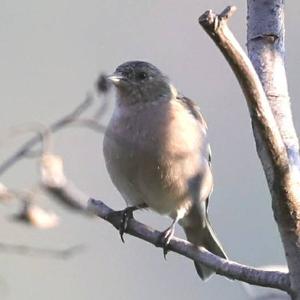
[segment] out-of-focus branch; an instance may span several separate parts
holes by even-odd
[[[96,104],[95,110],[90,110],[89,115],[85,114],[92,106],[95,101],[93,95],[88,95],[85,100],[70,113],[64,116],[48,127],[40,124],[28,124],[11,130],[8,137],[10,138],[18,134],[34,130],[37,134],[0,165],[0,176],[2,174],[21,159],[29,157],[40,157],[41,175],[41,181],[43,188],[55,196],[54,198],[58,200],[60,204],[63,204],[66,208],[86,213],[86,202],[89,197],[76,187],[71,181],[66,179],[63,170],[63,160],[58,156],[53,154],[50,139],[52,134],[71,125],[88,128],[97,132],[104,132],[105,126],[100,123],[101,118],[108,108],[108,102],[105,96],[109,90],[111,84],[107,79],[106,74],[101,74],[96,82],[96,86],[99,96],[99,104]],[[36,205],[33,200],[26,197],[31,193],[9,189],[0,183],[0,200],[16,199],[22,202],[22,210],[13,218],[29,223],[38,227],[48,228],[56,225],[58,220],[54,214],[43,209]],[[38,152],[32,149],[41,142],[43,146]]]
[[[49,229],[55,227],[59,224],[59,218],[54,212],[45,210],[31,201],[30,199],[23,199],[21,211],[14,215],[12,219],[22,222],[24,222],[38,228],[43,229]]]
[[[26,134],[33,132],[36,136],[39,136],[39,138],[42,143],[42,147],[38,151],[30,150],[28,150],[25,154],[24,152],[24,157],[32,158],[33,157],[39,157],[44,152],[50,152],[52,148],[52,140],[51,131],[47,127],[40,123],[34,122],[36,123],[31,123],[21,124],[21,125],[10,128],[10,129],[7,134],[7,137],[1,138],[0,145],[1,146],[8,142],[7,141],[17,137],[21,135]]]
[[[267,271],[239,264],[235,262],[223,259],[211,253],[202,247],[198,248],[187,241],[175,237],[171,239],[169,247],[170,250],[207,266],[215,270],[217,274],[223,275],[231,279],[235,279],[256,285],[267,287],[271,287],[287,291],[289,291],[289,278],[287,273],[272,271]],[[146,241],[158,247],[161,247],[161,232],[155,230],[133,219],[131,219],[128,224],[127,233]],[[115,228],[119,229],[121,223],[122,217],[121,213],[113,210],[104,204],[102,201],[90,199],[88,203],[88,209],[96,214],[101,218],[112,224]]]
[[[76,126],[89,128],[94,131],[102,133],[104,133],[106,129],[106,127],[98,122],[96,119],[86,118],[81,118],[77,120],[76,119],[73,123],[72,121],[72,125]]]
[[[63,117],[51,125],[49,128],[51,132],[55,132],[63,128],[71,123],[76,119],[91,106],[93,102],[93,98],[91,96],[87,96],[83,103],[82,103],[72,112]],[[27,155],[27,154],[36,144],[41,142],[42,138],[40,135],[37,135],[24,144],[23,146],[7,159],[0,165],[0,175],[1,175],[14,164],[19,160]]]
[[[81,126],[89,128],[96,131],[104,131],[104,126],[99,123],[99,119],[104,113],[107,109],[108,102],[103,99],[98,108],[92,117],[88,117],[82,118],[81,117],[93,104],[95,102],[93,97],[88,94],[84,101],[70,113],[64,116],[46,128],[46,132],[54,133],[55,132],[65,128],[67,126],[72,124]],[[0,176],[18,161],[22,158],[29,156],[34,146],[42,141],[44,135],[39,133],[27,142],[8,158],[0,164]],[[96,84],[97,85],[97,89],[100,95],[104,95],[109,91],[110,85],[106,79],[106,75],[101,74]]]
[[[70,209],[75,210],[81,212],[87,213],[86,208],[86,204],[89,197],[80,190],[65,176],[63,166],[63,162],[62,158],[57,155],[47,153],[42,156],[40,164],[41,164],[41,182],[43,187],[54,196],[61,204]]]
[[[75,245],[62,250],[58,249],[53,249],[41,248],[29,246],[18,244],[12,244],[0,242],[0,252],[3,253],[11,253],[20,255],[35,256],[39,256],[56,258],[61,259],[67,259],[77,254],[78,253],[83,251],[84,247],[83,245]]]

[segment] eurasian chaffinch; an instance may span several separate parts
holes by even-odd
[[[183,228],[189,241],[197,246],[202,246],[216,255],[227,258],[225,253],[212,228],[208,219],[207,211],[209,198],[213,188],[213,180],[211,170],[211,158],[210,149],[207,139],[207,127],[198,107],[189,99],[179,94],[168,78],[158,69],[150,63],[139,61],[131,61],[120,65],[112,75],[108,77],[116,87],[117,97],[114,111],[106,131],[103,147],[107,169],[114,184],[125,200],[127,205],[123,215],[123,225],[120,231],[122,237],[126,227],[128,219],[136,209],[147,207],[161,214],[168,215],[173,219],[172,223],[162,235],[162,242],[164,246],[164,254],[166,254],[168,245],[174,233],[175,224],[178,222]],[[202,264],[196,263],[196,268],[199,275],[203,280],[207,279],[215,272]]]

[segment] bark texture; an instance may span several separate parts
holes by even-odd
[[[299,245],[300,229],[300,207],[299,148],[298,139],[293,125],[284,64],[284,27],[283,2],[276,0],[266,0],[262,1],[248,0],[248,42],[249,56],[253,63],[249,59],[240,46],[227,26],[227,21],[236,8],[228,7],[219,16],[209,11],[199,18],[199,22],[225,56],[236,76],[246,98],[252,123],[256,146],[266,177],[272,198],[272,205],[275,219],[278,225],[290,272],[291,288],[289,292],[293,299],[300,299],[300,249]]]
[[[295,299],[300,299],[300,250],[299,246],[300,226],[300,206],[299,171],[300,167],[299,150],[299,144],[296,132],[293,123],[285,69],[284,58],[285,49],[284,40],[285,29],[284,28],[284,5],[283,0],[270,0],[262,1],[248,0],[248,21],[247,44],[249,56],[258,75],[261,81],[287,153],[289,162],[285,172],[281,173],[272,165],[266,154],[266,148],[259,132],[254,126],[257,148],[268,181],[269,187],[272,197],[272,203],[274,215],[277,222],[284,248],[290,273],[291,287],[291,296]]]

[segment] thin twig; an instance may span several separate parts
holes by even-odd
[[[97,132],[104,133],[106,129],[106,126],[101,124],[98,120],[87,118],[80,118],[72,122],[72,126],[77,126],[89,128]]]
[[[83,245],[75,245],[62,250],[56,249],[51,249],[34,247],[20,244],[11,244],[0,242],[0,252],[5,253],[12,253],[20,255],[39,256],[49,257],[61,259],[66,259],[71,257],[78,253],[83,251],[84,247]]]
[[[80,105],[74,109],[74,111],[68,114],[52,124],[49,128],[50,132],[55,132],[63,128],[67,125],[71,123],[75,120],[91,106],[94,100],[89,94],[84,101]],[[0,165],[0,175],[1,175],[19,160],[27,155],[27,154],[37,143],[41,142],[41,135],[36,135],[22,146],[22,147],[13,154]]]

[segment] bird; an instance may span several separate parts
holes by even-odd
[[[227,260],[227,255],[213,230],[208,218],[208,203],[213,187],[210,146],[207,140],[207,126],[198,106],[190,99],[180,94],[165,74],[152,64],[144,61],[128,61],[117,67],[114,73],[106,78],[115,86],[116,94],[116,100],[112,115],[105,132],[103,143],[103,150],[106,167],[113,183],[126,202],[126,207],[122,212],[122,223],[119,230],[123,241],[123,235],[135,210],[148,208],[162,215],[167,215],[172,219],[172,223],[162,234],[160,239],[165,257],[168,251],[168,246],[174,234],[177,222],[182,227],[189,242],[203,248]],[[212,269],[195,261],[196,271],[202,280],[206,280],[215,273]]]

